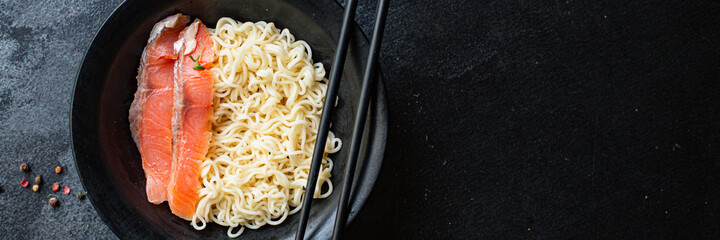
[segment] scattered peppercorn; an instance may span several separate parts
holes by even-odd
[[[36,192],[39,191],[39,185],[35,184],[34,186],[33,184],[32,190]]]
[[[21,163],[20,168],[20,169],[22,172],[26,172],[30,171],[29,165],[26,163]]]
[[[42,183],[42,179],[40,175],[39,175],[35,177],[35,181],[37,184],[41,184]]]
[[[84,198],[84,194],[82,193],[78,193],[77,196],[78,199],[81,200]]]
[[[54,183],[52,186],[52,190],[54,191],[58,191],[60,187],[59,184],[60,183]]]
[[[66,194],[66,195],[70,193],[70,189],[69,186],[65,186],[64,189],[64,194]]]
[[[60,172],[61,174],[62,168],[59,166],[58,166],[55,168],[55,172],[59,174]]]
[[[58,202],[57,198],[54,197],[49,199],[49,204],[54,207],[58,206]]]

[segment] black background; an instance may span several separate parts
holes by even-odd
[[[388,91],[390,124],[386,154],[380,175],[369,200],[347,232],[349,239],[658,239],[663,238],[720,239],[720,162],[719,79],[720,3],[716,1],[471,1],[393,0],[390,6],[381,60]],[[360,1],[358,21],[366,33],[371,33],[376,1]]]

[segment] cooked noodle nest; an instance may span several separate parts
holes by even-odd
[[[278,30],[273,23],[259,22],[238,22],[230,18],[221,18],[212,32],[215,54],[212,70],[214,77],[214,87],[212,129],[213,133],[206,159],[202,163],[200,171],[202,182],[197,209],[191,224],[198,230],[206,228],[208,221],[229,227],[228,236],[237,237],[247,228],[256,229],[267,224],[274,225],[282,223],[288,215],[296,213],[300,208],[309,170],[326,91],[325,70],[321,63],[313,63],[311,49],[307,43],[294,37],[287,29]],[[314,190],[314,198],[326,198],[333,192],[333,186],[330,180],[333,163],[328,154],[338,152],[343,144],[331,131],[328,137],[317,186]]]

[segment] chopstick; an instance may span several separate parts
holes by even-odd
[[[304,195],[298,228],[295,239],[300,240],[304,239],[308,219],[310,214],[311,206],[326,144],[329,128],[335,105],[337,98],[337,94],[344,66],[348,44],[350,39],[351,24],[354,19],[357,2],[354,0],[348,0],[345,8],[341,31],[336,54],[332,64],[331,75],[327,88],[321,120],[318,131],[307,182]]]
[[[363,83],[359,105],[357,110],[350,153],[347,160],[341,197],[340,198],[333,231],[333,239],[337,240],[341,238],[349,213],[349,199],[351,194],[357,160],[364,133],[368,109],[369,102],[373,95],[371,88],[374,87],[377,76],[377,61],[380,49],[388,7],[389,0],[379,0],[370,48],[368,59],[365,69]]]

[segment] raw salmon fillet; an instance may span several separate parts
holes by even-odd
[[[137,79],[137,89],[129,113],[130,129],[134,140],[141,154],[143,168],[146,178],[146,192],[149,203],[160,204],[167,199],[167,187],[169,183],[172,160],[172,122],[174,97],[174,67],[177,57],[174,51],[174,44],[177,40],[180,32],[189,21],[189,16],[177,14],[168,17],[155,24],[153,28],[141,58]]]
[[[195,212],[198,194],[201,187],[200,172],[200,165],[206,156],[211,136],[212,103],[213,91],[213,79],[210,69],[214,56],[214,50],[209,31],[201,21],[196,20],[179,34],[179,39],[175,46],[175,50],[178,56],[175,67],[175,100],[173,116],[173,157],[170,180],[168,187],[168,202],[172,213],[190,221]],[[196,63],[191,56],[197,60],[200,65],[204,66],[206,70],[194,69]]]

